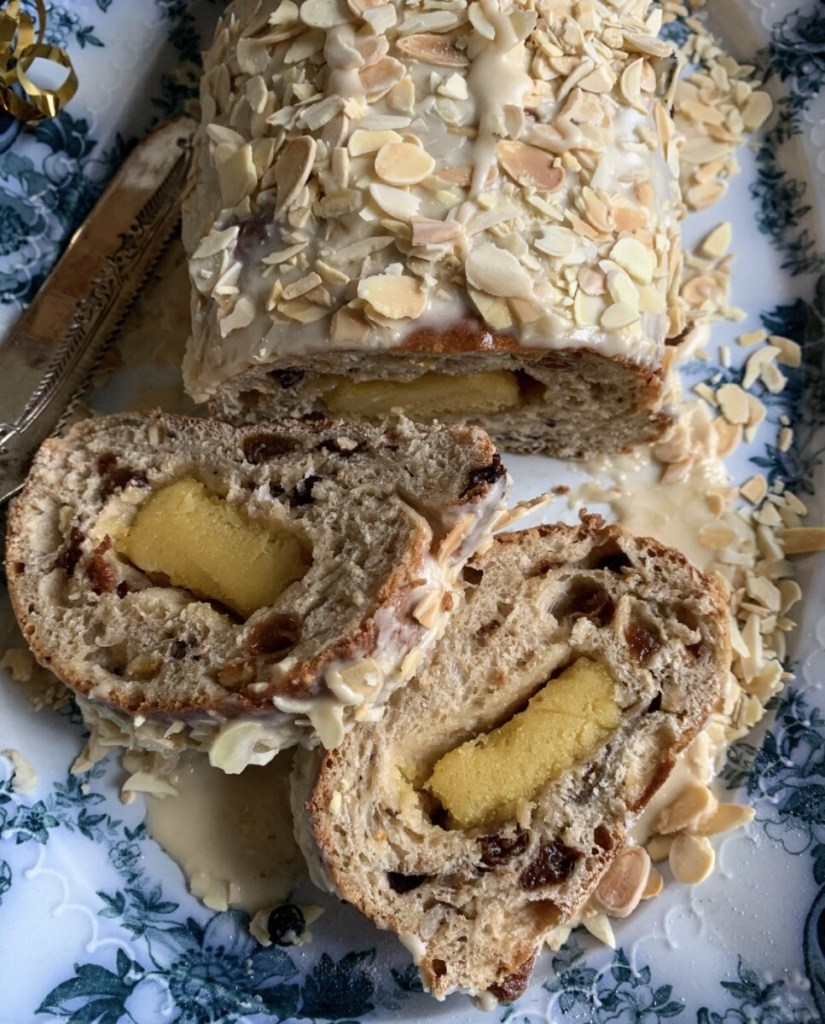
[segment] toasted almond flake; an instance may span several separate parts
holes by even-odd
[[[621,267],[636,280],[643,284],[648,284],[652,282],[656,266],[656,254],[635,238],[627,236],[617,241],[610,251],[610,258]]]
[[[257,185],[258,179],[251,145],[246,144],[234,152],[219,166],[218,175],[223,208],[234,208],[246,197],[250,195]]]
[[[496,153],[499,161],[509,175],[525,188],[533,188],[540,192],[554,192],[561,187],[565,179],[565,171],[556,165],[554,156],[536,147],[517,141],[506,140],[498,143]]]
[[[723,414],[728,421],[733,424],[747,424],[749,420],[750,408],[746,392],[738,384],[728,383],[719,388],[716,393],[716,397]]]
[[[639,320],[639,310],[638,305],[632,305],[626,302],[618,302],[609,306],[602,314],[599,322],[605,330],[620,330],[628,327]]]
[[[299,17],[304,24],[311,27],[321,29],[328,29],[336,25],[345,24],[350,21],[350,16],[346,6],[339,0],[303,0],[299,8]]]
[[[616,945],[614,933],[607,916],[602,912],[589,912],[582,915],[581,923],[587,931],[609,948],[614,949]]]
[[[740,489],[740,493],[750,502],[755,505],[762,501],[767,493],[767,481],[763,475],[757,474],[749,479]]]
[[[784,614],[791,609],[802,597],[802,593],[801,588],[795,580],[789,579],[783,579],[778,581],[778,586],[782,599],[781,610]]]
[[[283,297],[285,300],[289,300],[301,297],[322,283],[321,277],[316,272],[311,272],[291,284],[284,286]]]
[[[588,295],[595,296],[603,295],[606,290],[606,279],[604,273],[596,268],[590,267],[585,265],[580,268],[577,278],[581,290]],[[545,229],[545,235],[550,231],[555,229]],[[567,229],[562,228],[556,230],[567,231]]]
[[[468,286],[468,292],[473,302],[487,324],[495,330],[505,330],[512,326],[512,317],[507,299],[496,297]]]
[[[723,417],[717,417],[713,422],[713,427],[717,437],[717,455],[723,458],[732,453],[742,441],[743,435],[743,429],[742,425],[731,423]]]
[[[375,63],[367,65],[359,70],[358,74],[368,101],[374,102],[385,95],[402,80],[406,73],[405,66],[399,61],[394,58],[386,56]]]
[[[750,389],[759,377],[763,367],[775,359],[779,353],[778,349],[769,345],[759,349],[750,356],[746,363],[745,370],[742,381],[742,387],[746,389]]]
[[[755,808],[732,803],[720,803],[710,812],[699,819],[694,825],[694,829],[698,834],[708,836],[726,832],[742,827],[751,821],[755,815]]]
[[[651,865],[646,884],[641,896],[641,900],[648,900],[659,896],[663,890],[664,884],[664,878],[657,868]]]
[[[681,285],[680,295],[690,308],[698,308],[709,302],[718,302],[721,294],[719,285],[713,277],[706,275],[699,275],[689,279]]]
[[[635,308],[639,308],[639,292],[628,275],[624,271],[614,269],[607,272],[607,284],[609,293],[615,303],[624,303]]]
[[[804,516],[808,514],[808,507],[792,492],[786,491],[783,496],[786,506],[801,516]]]
[[[638,905],[646,886],[651,866],[651,860],[646,850],[638,846],[627,846],[617,854],[602,877],[594,894],[596,902],[610,917],[623,918],[628,917]]]
[[[781,608],[781,594],[777,587],[766,577],[752,575],[747,579],[746,587],[748,594],[759,602],[770,611],[779,612]]]
[[[394,111],[402,113],[413,114],[415,107],[415,87],[412,78],[407,75],[390,90],[385,99],[388,106]]]
[[[443,221],[419,218],[412,221],[412,242],[413,246],[447,245],[463,237],[464,233],[463,225],[456,221]]]
[[[235,225],[228,228],[220,230],[213,228],[200,242],[192,256],[192,260],[205,259],[220,253],[234,244],[239,234],[239,227]]]
[[[777,443],[779,450],[786,453],[792,446],[794,434],[792,429],[788,427],[782,427],[780,430]]]
[[[402,139],[401,135],[393,130],[365,130],[358,128],[352,132],[347,143],[347,148],[350,156],[355,157],[378,152],[381,148],[390,143],[400,143]]]
[[[710,524],[702,526],[698,533],[698,539],[701,546],[709,550],[718,551],[723,549],[736,540],[737,535],[735,530],[728,526],[721,524]]]
[[[357,291],[359,297],[365,300],[376,313],[393,320],[419,317],[425,310],[427,303],[427,297],[419,280],[407,275],[382,274],[359,280]]]
[[[296,64],[306,60],[315,54],[323,50],[326,38],[326,33],[318,29],[309,29],[297,38],[288,48],[283,58],[284,65]]]
[[[427,64],[449,67],[463,67],[469,64],[468,56],[458,49],[454,37],[429,33],[415,33],[396,40],[396,49]]]
[[[370,326],[361,313],[347,306],[343,306],[332,317],[330,329],[331,340],[336,343],[354,343],[361,344],[367,342],[370,332]]]
[[[732,235],[732,228],[731,223],[726,221],[721,223],[704,237],[699,246],[699,250],[701,254],[711,259],[715,259],[721,257],[730,247]]]
[[[379,177],[390,184],[400,186],[416,184],[429,176],[435,167],[435,161],[426,150],[410,142],[390,142],[381,147],[375,158],[375,170]]]
[[[707,878],[713,868],[715,861],[715,852],[706,836],[679,835],[675,837],[669,853],[669,864],[674,877],[679,882],[686,884],[697,884]]]
[[[378,183],[374,183],[369,186],[369,193],[378,206],[391,217],[403,222],[408,222],[417,214],[420,204],[420,198],[412,193],[390,185]]]
[[[764,342],[768,336],[767,332],[763,328],[758,330],[747,332],[737,337],[737,344],[743,347],[749,347]]]
[[[654,825],[657,832],[664,835],[668,835],[682,830],[689,827],[700,817],[708,812],[714,806],[716,802],[708,787],[699,783],[691,783],[672,803],[661,812]]]
[[[782,531],[778,537],[786,555],[792,555],[813,553],[825,550],[825,527],[789,527]]]
[[[651,859],[654,863],[658,863],[667,859],[669,855],[670,850],[673,840],[673,836],[667,835],[653,835],[648,841],[645,847]]]
[[[313,323],[322,319],[329,314],[329,310],[301,298],[278,302],[277,310],[289,318],[301,323]]]
[[[769,117],[773,108],[773,103],[769,94],[763,91],[755,91],[750,94],[741,112],[743,126],[747,132],[756,131]]]
[[[510,252],[491,243],[483,243],[470,251],[465,261],[465,272],[468,283],[478,290],[496,296],[505,298],[514,297],[529,297],[532,293],[532,282],[516,257]]]
[[[784,389],[787,383],[787,379],[783,373],[773,363],[769,363],[762,366],[759,376],[769,392],[774,394],[779,393]]]
[[[418,603],[412,611],[412,616],[422,625],[427,629],[432,629],[438,621],[443,597],[443,591],[439,589],[427,593]]]
[[[472,2],[468,9],[468,15],[470,22],[478,33],[485,39],[492,40],[495,38],[496,32],[494,25],[490,22],[480,2]]]
[[[797,367],[801,365],[801,348],[797,343],[790,339],[782,336],[772,335],[768,337],[768,342],[779,350],[778,363],[792,367]]]
[[[274,214],[277,218],[292,204],[307,181],[315,159],[316,147],[315,139],[310,136],[301,136],[288,142],[278,155],[275,170],[275,182],[277,190],[277,204]]]
[[[726,191],[726,184],[720,181],[709,181],[691,187],[686,191],[685,196],[689,208],[699,211],[712,205],[720,199]]]

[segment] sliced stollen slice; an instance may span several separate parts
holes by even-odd
[[[420,427],[400,418],[380,427],[331,421],[290,422],[237,429],[220,422],[154,414],[123,414],[87,420],[42,447],[8,521],[7,570],[13,607],[35,657],[74,690],[89,724],[97,724],[95,742],[171,751],[189,745],[209,750],[212,762],[230,773],[269,761],[279,749],[298,743],[336,745],[354,720],[375,715],[392,690],[412,675],[445,627],[456,575],[491,527],[507,490],[507,475],[486,433],[476,428]]]
[[[723,692],[729,670],[728,614],[721,587],[676,552],[588,516],[577,527],[548,526],[500,535],[465,567],[466,592],[428,666],[390,700],[381,723],[360,725],[335,751],[300,753],[293,773],[292,802],[297,835],[317,883],[332,889],[382,927],[394,930],[413,955],[427,989],[439,998],[456,991],[510,1001],[525,989],[546,933],[576,916],[627,839],[629,827],[671,770],[677,754],[700,730]]]

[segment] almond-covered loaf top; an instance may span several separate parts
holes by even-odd
[[[193,331],[185,364],[187,387],[201,401],[237,373],[290,354],[397,347],[459,324],[484,335],[504,334],[531,348],[586,346],[646,364],[657,364],[665,338],[682,329],[671,297],[679,267],[677,151],[665,96],[676,65],[669,45],[657,38],[661,15],[647,0],[390,0],[238,0],[227,8],[206,59],[193,179],[184,206],[184,235],[193,286]]]

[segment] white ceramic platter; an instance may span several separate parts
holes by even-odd
[[[72,710],[33,712],[18,685],[0,684],[0,749],[19,749],[39,776],[32,792],[21,792],[9,758],[0,756],[0,1024],[134,1024],[314,1020],[395,1022],[548,1021],[720,1024],[815,1022],[825,1017],[825,568],[821,555],[798,561],[805,595],[789,657],[797,677],[766,721],[730,751],[720,784],[727,800],[751,801],[757,816],[747,829],[717,840],[717,869],[702,886],[667,885],[665,894],[616,927],[617,949],[610,950],[578,932],[561,952],[542,958],[533,984],[519,1002],[484,1015],[462,996],[439,1004],[420,993],[415,970],[401,945],[331,899],[313,896],[327,908],[305,946],[261,948],[249,937],[241,911],[210,912],[189,895],[179,869],[146,834],[140,800],[125,807],[117,797],[120,767],[112,760],[77,778],[68,769],[82,742],[82,727]],[[815,0],[708,0],[710,15],[735,56],[764,68],[775,96],[785,96],[764,134],[739,156],[743,169],[720,204],[687,220],[688,241],[724,219],[734,225],[733,303],[748,312],[744,324],[714,324],[711,354],[742,332],[762,327],[800,342],[809,359],[770,405],[767,426],[730,466],[734,480],[744,480],[758,467],[770,480],[782,479],[811,505],[813,523],[825,522],[821,427],[825,421],[820,365],[825,319],[825,246],[821,233],[825,202],[825,5]],[[196,56],[221,5],[206,0],[68,0],[49,5],[49,37],[72,54],[82,87],[67,111],[33,132],[10,121],[0,124],[0,325],[8,326],[30,298],[131,141],[190,96],[197,79]],[[128,355],[94,400],[105,411],[157,403],[178,406],[175,345],[160,353],[152,372],[129,364]],[[540,458],[511,458],[517,499],[568,479],[567,468]],[[137,317],[159,316],[164,338],[185,336],[184,314],[147,295]],[[785,453],[775,446],[777,422],[785,413],[796,428],[794,445]],[[687,366],[688,380],[740,372],[714,363]],[[15,643],[7,602],[3,605],[0,650]]]

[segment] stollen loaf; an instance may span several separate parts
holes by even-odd
[[[335,751],[299,753],[292,794],[296,834],[317,881],[357,907],[380,927],[394,930],[414,957],[426,988],[440,999],[455,990],[509,1002],[525,989],[546,934],[577,915],[618,852],[626,846],[630,826],[671,770],[677,755],[702,728],[727,684],[730,655],[727,606],[720,585],[691,566],[681,554],[588,516],[578,527],[549,526],[498,535],[487,552],[467,564],[465,596],[427,668],[391,698],[382,723],[358,726]]]
[[[647,0],[459,0],[446,6],[398,0],[237,0],[226,9],[205,60],[193,170],[182,212],[192,288],[192,330],[184,365],[186,388],[224,418],[247,421],[279,415],[331,414],[376,420],[398,406],[414,419],[481,423],[500,445],[573,458],[657,439],[673,420],[669,346],[685,325],[676,300],[681,262],[676,140],[667,108],[675,64],[670,45],[657,37],[662,11]]]
[[[507,475],[488,436],[478,428],[419,426],[401,418],[379,427],[330,421],[303,423],[287,420],[245,428],[169,415],[135,413],[89,419],[43,446],[9,518],[6,563],[10,595],[20,626],[36,658],[74,690],[88,721],[127,746],[171,752],[185,745],[208,749],[213,763],[231,772],[272,759],[279,749],[299,743],[335,745],[356,719],[380,713],[380,705],[421,663],[444,628],[457,572],[485,536],[507,491]]]

